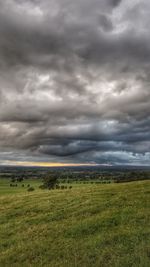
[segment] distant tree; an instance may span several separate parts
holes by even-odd
[[[57,174],[53,173],[48,173],[44,178],[43,184],[45,188],[52,189],[54,189],[58,183],[58,178]]]
[[[23,180],[23,176],[22,178],[21,176],[17,178],[17,182],[22,182]]]
[[[15,177],[12,177],[11,180],[12,183],[16,182],[16,181]]]
[[[60,188],[62,189],[65,189],[65,186],[63,185],[62,184]]]
[[[41,189],[45,189],[46,187],[45,188],[44,184],[43,184],[38,187]]]
[[[29,192],[36,190],[33,188],[35,187],[30,187],[26,190]]]

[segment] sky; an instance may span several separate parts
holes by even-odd
[[[0,0],[0,164],[41,164],[52,165],[65,164],[136,165],[149,165],[150,161],[150,26],[150,1],[146,0],[44,0]]]

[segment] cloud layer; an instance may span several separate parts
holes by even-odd
[[[149,165],[150,155],[150,47],[150,3],[146,0],[107,0],[103,1],[95,0],[91,1],[87,0],[40,0],[6,0],[0,3],[0,162],[4,163],[11,160],[30,161],[71,162],[109,164],[142,164]]]

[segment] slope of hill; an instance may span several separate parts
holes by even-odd
[[[37,181],[31,182],[36,190],[32,192],[28,192],[23,188],[8,188],[8,185],[4,179],[1,183],[0,206],[0,267],[10,266],[13,267],[17,266],[70,267],[131,267],[148,267],[150,258],[150,238],[149,211],[150,185],[149,181],[135,182],[121,184],[91,185],[80,184],[75,186],[70,190],[39,190]]]

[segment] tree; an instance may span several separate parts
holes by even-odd
[[[15,177],[12,177],[11,180],[12,183],[16,182],[16,181]]]
[[[58,180],[57,182],[58,178],[57,174],[53,173],[49,173],[45,176],[43,184],[45,188],[51,189],[55,188],[56,184],[57,186]]]
[[[22,182],[23,180],[23,176],[22,178],[21,176],[17,178],[17,182]]]

